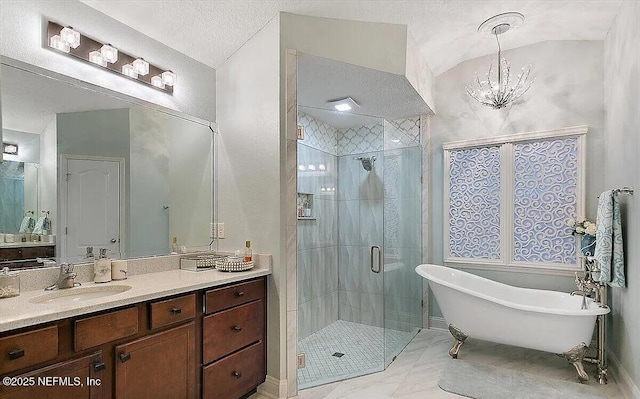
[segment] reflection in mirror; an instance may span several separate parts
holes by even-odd
[[[60,261],[76,262],[89,261],[87,247],[93,247],[92,253],[96,255],[105,247],[109,258],[128,258],[171,253],[173,241],[188,251],[209,249],[212,206],[213,135],[207,123],[176,116],[82,87],[2,64],[0,71],[3,84],[1,93],[3,142],[18,144],[19,155],[6,155],[0,169],[0,267],[22,268],[37,266],[35,257],[55,257]]]

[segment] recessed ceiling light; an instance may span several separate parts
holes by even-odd
[[[342,112],[349,111],[357,107],[359,107],[359,104],[354,100],[350,97],[344,97],[346,98],[342,98],[328,101],[328,103],[332,106],[337,110]]]

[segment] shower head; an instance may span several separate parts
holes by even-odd
[[[357,160],[361,161],[363,168],[367,171],[371,171],[373,167],[374,161],[375,163],[376,157],[375,156],[371,157],[359,157],[354,159]]]

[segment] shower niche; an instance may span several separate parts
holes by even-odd
[[[313,198],[313,194],[307,193],[302,193],[298,192],[297,197],[297,216],[299,220],[316,220],[316,217],[314,216],[313,207],[314,202]]]

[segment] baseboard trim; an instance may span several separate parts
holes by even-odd
[[[265,382],[258,386],[257,392],[262,395],[272,399],[280,399],[287,398],[287,380],[280,380],[268,375],[267,374]]]
[[[631,377],[624,368],[619,361],[612,351],[609,351],[610,371],[618,386],[625,399],[640,399],[640,390]]]
[[[448,330],[448,326],[445,319],[441,317],[430,316],[428,320],[429,320],[428,327],[429,329]]]

